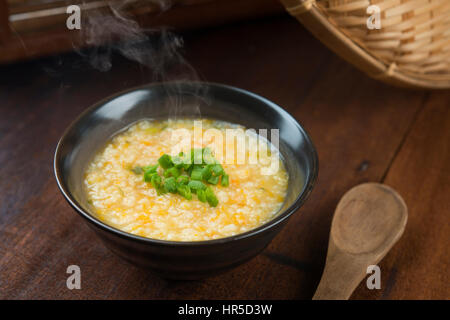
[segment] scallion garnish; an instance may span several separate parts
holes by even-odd
[[[167,169],[173,166],[173,163],[170,156],[166,154],[163,154],[158,160],[158,162],[161,166],[162,168]]]
[[[190,181],[188,176],[182,175],[177,178],[177,183],[180,184],[188,184],[189,182]]]
[[[142,167],[143,171],[145,172],[149,171],[152,172],[156,172],[159,165],[157,164],[153,165],[147,166]]]
[[[217,206],[218,202],[218,200],[212,189],[209,186],[205,191],[205,195],[206,199],[210,206],[215,207]]]
[[[190,176],[192,180],[197,180],[201,181],[203,176],[202,175],[202,169],[199,167],[194,166],[193,170],[192,171]]]
[[[177,156],[172,156],[171,158],[172,162],[176,168],[180,169],[183,168],[184,162],[183,164],[183,159],[181,157]]]
[[[178,178],[180,175],[181,174],[179,169],[176,167],[172,167],[164,171],[164,177],[171,177]]]
[[[215,207],[218,205],[218,200],[212,188],[205,184],[216,185],[221,181],[221,185],[225,187],[229,186],[229,177],[225,172],[222,166],[213,156],[210,148],[203,148],[201,149],[192,149],[188,154],[181,152],[176,156],[171,156],[164,153],[158,160],[158,164],[144,167],[136,167],[130,170],[137,174],[144,173],[144,181],[151,183],[156,190],[157,194],[161,195],[168,192],[173,193],[177,193],[190,201],[192,198],[192,193],[196,193],[200,202],[208,202],[210,206]],[[163,170],[161,173],[164,179],[160,175],[157,170],[160,165]]]
[[[162,180],[158,173],[153,173],[151,177],[151,183],[156,190],[157,194],[157,195],[161,195],[167,192],[162,184]]]
[[[219,176],[223,174],[224,171],[222,166],[219,164],[215,164],[214,166],[213,164],[211,171],[212,169],[212,171],[215,176]]]
[[[174,177],[170,177],[166,179],[165,179],[164,183],[164,187],[167,192],[173,193],[177,193],[177,187],[176,178]]]
[[[199,200],[199,201],[203,202],[207,202],[205,191],[206,190],[197,190],[197,196]]]
[[[147,166],[143,168],[144,174],[144,181],[147,182],[151,182],[152,176],[155,174],[157,174],[157,169],[158,165],[153,165],[155,166]]]
[[[225,173],[222,176],[221,185],[224,187],[228,187],[229,185],[229,175]]]
[[[191,180],[188,184],[189,187],[193,190],[202,190],[206,189],[206,185],[203,182],[195,180]]]
[[[190,200],[192,199],[191,188],[186,185],[178,185],[177,188],[178,193],[182,196],[188,200]]]
[[[150,180],[150,181],[154,188],[156,188],[160,187],[162,180],[160,176],[156,173],[152,173]]]
[[[219,181],[220,177],[221,176],[212,176],[206,181],[209,183],[215,185],[217,185]]]
[[[212,173],[212,165],[209,165],[209,164],[205,166],[202,170],[202,178],[203,180],[207,180],[211,177]]]

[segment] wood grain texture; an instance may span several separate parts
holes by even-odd
[[[53,152],[64,129],[87,106],[117,91],[148,82],[153,76],[143,68],[114,55],[112,70],[106,73],[93,70],[85,60],[73,54],[0,68],[0,242],[0,298],[39,299],[61,298],[136,299],[208,298],[223,299],[311,299],[319,280],[325,261],[331,219],[338,200],[350,188],[361,182],[386,180],[404,196],[411,211],[411,226],[382,263],[382,290],[374,292],[360,286],[352,298],[449,298],[449,292],[444,280],[447,276],[448,210],[444,206],[449,183],[440,173],[449,171],[448,150],[448,118],[449,92],[435,92],[429,93],[393,88],[370,79],[331,53],[289,17],[241,24],[185,34],[187,58],[199,72],[201,79],[229,84],[256,92],[283,106],[297,118],[309,132],[318,150],[320,162],[318,183],[306,205],[293,215],[286,227],[262,254],[245,264],[223,275],[197,282],[169,282],[120,260],[105,248],[78,215],[70,208],[58,191],[52,169]],[[80,265],[82,272],[82,289],[69,291],[66,287],[66,267],[71,264]],[[414,284],[418,274],[424,282]],[[427,245],[419,244],[424,238]]]
[[[8,22],[9,12],[7,0],[0,0],[0,44],[6,42],[9,37],[10,33]]]
[[[402,239],[393,249],[380,264],[382,276],[382,285],[387,289],[384,291],[369,291],[361,285],[355,293],[355,297],[365,298],[400,299],[450,299],[450,275],[442,270],[449,270],[450,264],[450,199],[449,195],[450,187],[450,98],[448,92],[434,92],[427,100],[426,106],[419,112],[409,131],[409,132],[385,178],[385,183],[395,188],[404,198],[409,210],[408,224]],[[439,266],[440,272],[432,266]]]

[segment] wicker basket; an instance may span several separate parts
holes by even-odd
[[[281,0],[289,12],[305,25],[312,33],[331,49],[343,58],[365,72],[372,77],[393,84],[402,86],[426,88],[450,88],[450,0]],[[368,17],[367,8],[372,5],[376,5],[380,10],[381,29],[368,30],[367,22]]]

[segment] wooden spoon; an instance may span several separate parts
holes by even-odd
[[[356,287],[367,274],[367,266],[376,265],[386,254],[403,233],[407,220],[407,207],[400,195],[393,189],[385,185],[377,183],[366,183],[357,186],[348,191],[341,199],[336,209],[332,223],[328,250],[325,267],[322,277],[313,299],[348,299]]]

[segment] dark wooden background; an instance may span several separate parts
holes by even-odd
[[[390,87],[367,77],[329,51],[292,18],[285,17],[245,23],[199,31],[185,35],[185,51],[187,58],[198,71],[202,79],[233,85],[256,92],[283,106],[299,120],[309,132],[318,150],[320,161],[319,179],[311,197],[264,252],[249,262],[225,274],[202,281],[188,282],[173,282],[160,279],[117,258],[102,245],[80,217],[67,204],[58,190],[53,174],[52,161],[56,144],[66,126],[86,107],[117,91],[148,82],[152,77],[145,68],[114,55],[112,71],[100,72],[92,69],[80,56],[72,54],[8,66],[0,67],[0,299],[51,298],[152,299],[193,298],[236,299],[311,299],[320,278],[326,253],[330,224],[337,201],[349,188],[366,181],[383,182],[395,188],[404,197],[409,209],[409,219],[404,235],[380,264],[382,279],[382,290],[367,290],[364,280],[351,298],[356,299],[450,299],[449,267],[450,115],[450,91],[414,91]],[[80,265],[82,273],[82,289],[69,291],[66,287],[66,267],[71,264]]]

